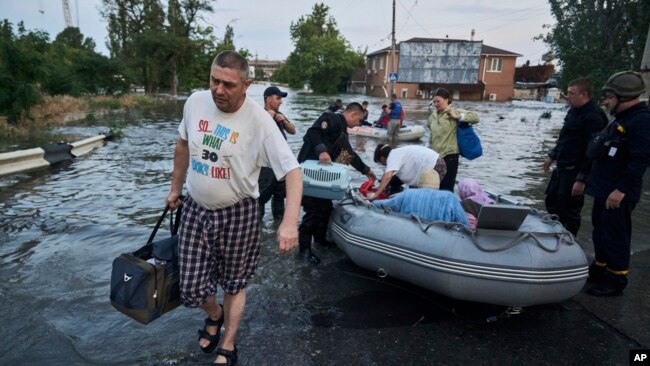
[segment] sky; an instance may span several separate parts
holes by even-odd
[[[533,66],[543,63],[542,56],[549,48],[541,41],[536,41],[532,38],[547,31],[543,25],[555,23],[547,0],[507,0],[495,1],[473,0],[396,0],[395,30],[397,43],[414,37],[435,38],[471,39],[471,29],[475,30],[475,40],[482,40],[483,44],[521,54],[517,61],[518,66],[529,60]],[[228,23],[234,28],[236,48],[246,48],[260,59],[284,60],[293,49],[289,33],[291,22],[296,22],[301,16],[310,14],[316,1],[292,0],[218,0],[213,3],[215,12],[205,16],[204,23],[214,26],[216,36],[221,38]],[[322,0],[330,9],[329,13],[335,20],[339,30],[355,50],[366,50],[370,53],[391,45],[392,0]],[[65,28],[62,0],[0,0],[0,19],[7,19],[15,26],[21,19],[28,30],[42,30],[48,32],[52,39]],[[84,36],[92,38],[97,45],[96,51],[108,56],[106,23],[99,12],[102,0],[69,0],[73,25],[79,27]]]

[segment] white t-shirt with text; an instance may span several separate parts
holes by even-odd
[[[189,143],[189,164],[187,178],[187,192],[198,204],[207,209],[216,209],[230,206],[246,198],[259,198],[258,179],[261,167],[267,166],[272,168],[277,179],[282,180],[289,171],[299,167],[297,160],[270,115],[258,104],[247,97],[239,110],[233,113],[225,113],[219,110],[212,99],[211,91],[194,92],[185,103],[182,120],[178,129],[181,138]]]

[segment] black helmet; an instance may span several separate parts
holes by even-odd
[[[644,93],[646,88],[645,83],[642,77],[639,73],[632,71],[624,71],[613,74],[607,81],[601,90],[605,92],[607,91],[612,93],[619,97],[627,99],[633,99]]]

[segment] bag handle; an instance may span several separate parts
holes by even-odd
[[[170,216],[170,236],[173,236],[177,234],[180,224],[181,208],[179,207],[176,212],[175,216],[172,210]],[[146,244],[151,244],[153,241],[157,232],[170,209],[169,205],[166,206],[158,220]],[[183,199],[183,195],[178,198]],[[174,216],[176,217],[174,221]]]

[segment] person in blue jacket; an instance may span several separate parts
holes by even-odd
[[[602,88],[607,106],[615,119],[590,144],[588,153],[593,162],[586,192],[594,197],[592,216],[593,231],[592,236],[596,258],[589,268],[589,281],[596,284],[587,290],[588,294],[595,296],[611,296],[620,295],[628,283],[627,276],[629,271],[632,225],[631,214],[641,197],[643,176],[650,161],[650,110],[646,103],[640,101],[639,97],[646,89],[645,83],[641,75],[632,71],[624,71],[612,75]]]
[[[391,147],[395,147],[398,141],[397,140],[402,119],[402,114],[403,110],[400,102],[397,98],[397,94],[391,94],[391,102],[388,108],[389,117],[389,121],[387,129],[388,142]]]

